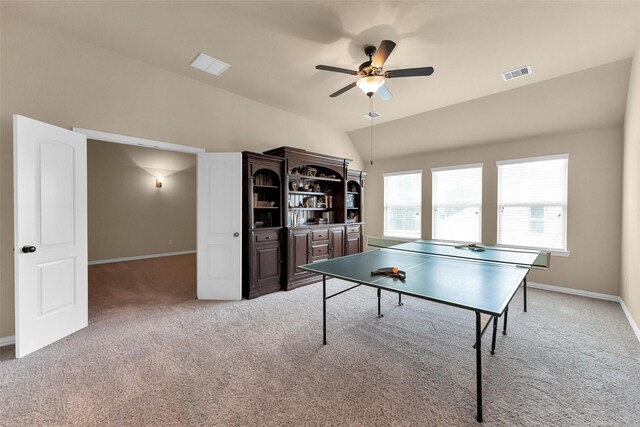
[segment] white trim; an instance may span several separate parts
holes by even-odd
[[[483,168],[483,163],[473,163],[475,164],[470,164],[458,165],[439,167],[435,167],[431,168],[431,172],[438,172],[454,170],[466,169],[477,168]]]
[[[16,344],[15,343],[15,334],[14,336],[0,337],[0,347],[12,345]]]
[[[539,283],[527,281],[527,285],[528,287],[557,292],[592,298],[610,301],[619,302],[619,297],[615,295],[594,292],[577,289],[558,286]]]
[[[409,242],[415,241],[415,239],[394,237],[384,236],[381,237],[377,236],[367,236],[366,246],[374,247],[378,248],[383,247],[395,246],[393,245]]]
[[[73,127],[72,130],[85,135],[90,139],[122,144],[140,146],[150,148],[166,150],[194,154],[205,152],[205,149],[201,148],[146,139],[116,134],[105,132]]]
[[[569,153],[565,153],[563,154],[559,154],[543,156],[532,157],[515,159],[503,160],[496,161],[496,166],[500,166],[514,164],[535,162],[540,161],[544,161],[562,159],[569,159]]]
[[[628,321],[638,340],[640,341],[640,329],[634,320],[621,297],[614,295],[593,292],[557,286],[538,283],[528,281],[527,284],[528,287],[562,293],[610,301],[619,303]]]
[[[383,173],[383,177],[397,176],[404,175],[421,174],[421,176],[423,172],[422,168],[421,170],[413,170],[407,171],[393,172]]]
[[[88,265],[95,265],[111,263],[137,260],[166,257],[196,253],[196,250],[191,250],[189,251],[183,251],[177,252],[156,254],[137,256],[128,257],[112,259],[96,260],[88,262]]]
[[[623,299],[620,296],[619,301],[621,306],[635,334],[639,341],[640,341],[640,329],[634,320],[626,306]]]
[[[569,257],[571,252],[568,250],[555,249],[545,248],[541,248],[522,246],[511,245],[501,244],[497,244],[494,246],[501,247],[511,249],[518,249],[528,251],[538,251],[547,252],[551,254],[552,256]]]

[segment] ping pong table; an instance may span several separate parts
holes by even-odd
[[[477,401],[477,421],[482,423],[482,383],[481,338],[493,319],[492,355],[495,351],[498,318],[504,316],[502,333],[506,335],[508,307],[520,285],[524,285],[526,310],[526,276],[531,268],[549,268],[549,254],[542,251],[509,249],[501,247],[474,245],[456,245],[430,241],[419,240],[389,247],[301,266],[301,269],[323,275],[323,344],[327,345],[327,300],[362,285],[377,288],[378,306],[378,317],[382,317],[381,308],[381,290],[398,293],[398,304],[402,305],[402,294],[475,312],[476,387]],[[327,296],[326,281],[328,276],[356,283],[356,285]],[[393,266],[406,273],[405,280],[396,277],[373,275],[374,270]]]

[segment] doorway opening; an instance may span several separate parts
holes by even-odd
[[[89,317],[90,323],[114,316],[121,316],[161,306],[166,306],[196,299],[196,154],[99,140],[88,138],[87,143],[88,236]]]

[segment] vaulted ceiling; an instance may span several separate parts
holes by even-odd
[[[384,69],[434,66],[433,76],[387,80],[387,85],[394,98],[385,102],[374,96],[374,110],[383,115],[374,121],[387,142],[404,143],[403,154],[444,148],[458,131],[454,117],[462,113],[470,122],[479,116],[507,114],[504,123],[508,131],[492,135],[493,130],[481,129],[481,140],[511,137],[519,119],[526,132],[562,131],[562,115],[570,110],[569,126],[575,127],[622,122],[630,58],[638,41],[640,2],[485,2],[481,1],[383,2],[293,1],[227,2],[23,2],[3,2],[3,12],[66,34],[90,43],[279,109],[303,116],[348,133],[363,156],[368,159],[366,143],[368,99],[357,87],[333,99],[327,95],[356,80],[354,76],[315,70],[315,64],[326,64],[355,70],[365,60],[364,45],[377,45],[386,38],[398,43]],[[221,77],[214,77],[189,67],[190,62],[200,51],[232,65]],[[504,83],[499,73],[525,65],[533,66],[533,75]],[[433,138],[415,142],[418,131],[424,135],[426,123],[434,131]],[[539,117],[530,123],[522,117]],[[471,138],[467,134],[455,143]]]

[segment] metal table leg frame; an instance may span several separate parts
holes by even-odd
[[[483,422],[482,411],[482,383],[481,360],[481,338],[482,332],[481,317],[480,312],[476,311],[476,344],[475,348],[476,352],[476,364],[477,398],[477,422]]]
[[[497,316],[493,316],[493,326],[492,343],[491,352],[489,352],[493,355],[495,354],[496,340],[498,321],[498,320]]]
[[[378,307],[378,317],[380,318],[384,317],[382,313],[381,312],[381,289],[379,288],[377,289]]]
[[[524,312],[527,312],[527,280],[526,275],[523,280],[524,300]]]
[[[402,294],[400,293],[398,293],[398,297],[399,297],[398,301],[398,305],[401,306],[403,306],[402,299]]]
[[[326,302],[327,301],[326,294],[326,277],[327,276],[323,275],[323,345],[327,345],[326,332]]]
[[[507,329],[508,311],[508,305],[505,309],[504,313],[503,328],[503,335],[506,335],[507,333]]]

